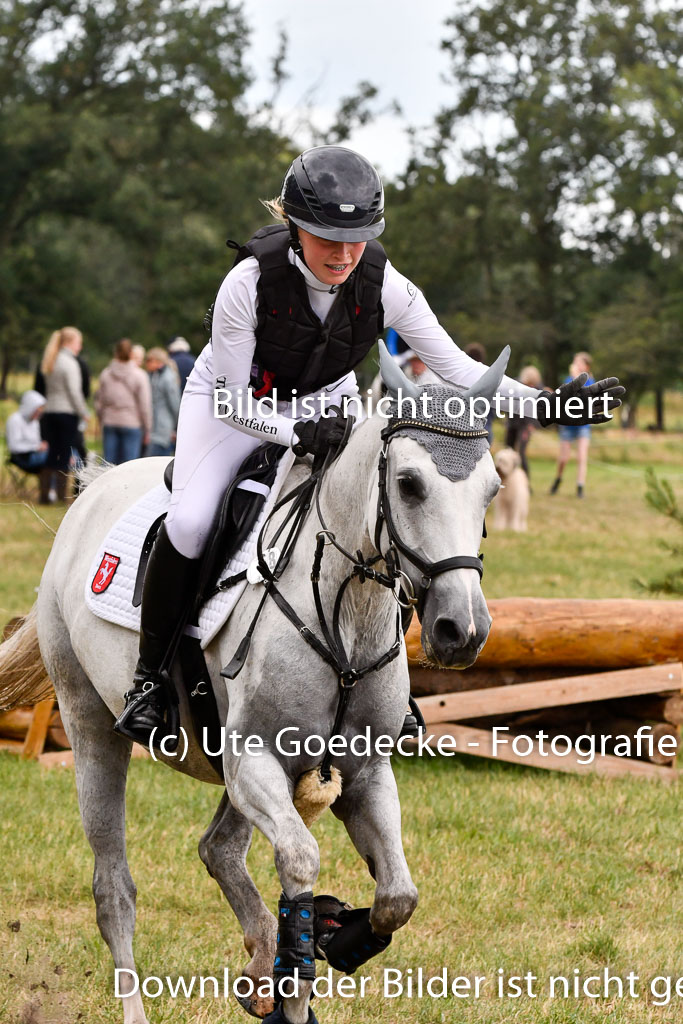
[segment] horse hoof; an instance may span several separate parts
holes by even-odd
[[[236,994],[237,1001],[248,1014],[259,1019],[263,1019],[273,1012],[274,1006],[273,999],[256,996],[241,996]]]

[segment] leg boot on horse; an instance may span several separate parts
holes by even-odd
[[[140,653],[133,680],[135,686],[127,692],[125,709],[114,725],[116,732],[147,745],[154,730],[159,730],[159,741],[166,734],[177,734],[177,699],[169,673],[168,654],[192,602],[201,560],[187,558],[175,550],[163,523],[156,537],[146,570],[141,609]]]

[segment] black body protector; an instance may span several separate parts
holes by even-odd
[[[334,302],[325,321],[321,322],[311,306],[304,276],[289,259],[290,235],[287,226],[277,224],[261,228],[245,245],[229,244],[238,250],[235,265],[252,255],[259,261],[260,274],[257,290],[257,316],[255,360],[250,385],[256,397],[263,397],[276,387],[278,400],[290,401],[293,392],[300,396],[312,393],[346,375],[361,362],[383,331],[383,312],[381,294],[387,257],[381,245],[375,240],[368,241],[362,258],[348,279],[338,288]]]

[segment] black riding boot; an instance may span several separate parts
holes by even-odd
[[[190,610],[190,604],[194,600],[200,560],[186,558],[175,549],[169,538],[163,523],[153,545],[145,575],[141,611],[140,650],[139,658],[133,679],[134,687],[126,693],[126,706],[114,725],[115,731],[144,744],[148,743],[153,730],[158,730],[154,741],[156,745],[169,732],[177,733],[177,697],[169,674],[170,664],[162,667],[176,634]]]

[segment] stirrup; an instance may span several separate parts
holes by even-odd
[[[166,673],[154,672],[140,687],[136,686],[125,694],[126,706],[114,724],[114,731],[144,746],[148,746],[153,735],[153,746],[158,748],[165,739],[165,751],[171,753],[177,749],[179,738],[179,712],[177,698],[172,684]],[[151,702],[154,697],[154,703],[160,707],[159,725],[151,727],[147,724],[139,725],[134,722],[136,712]]]
[[[406,715],[404,721],[399,737],[405,737],[418,738],[427,731],[425,722],[419,706],[412,696],[409,696],[409,703],[410,710]]]

